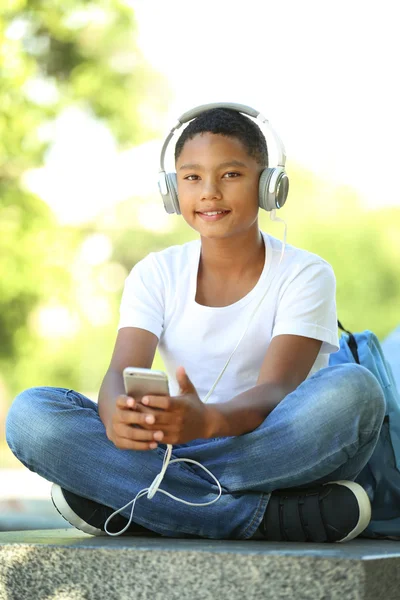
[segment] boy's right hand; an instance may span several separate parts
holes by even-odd
[[[119,395],[117,398],[114,412],[111,420],[106,429],[107,438],[114,443],[116,447],[121,449],[142,450],[150,450],[156,448],[158,444],[155,440],[154,436],[159,429],[150,429],[154,422],[154,417],[146,412],[145,408],[132,398],[126,395]]]

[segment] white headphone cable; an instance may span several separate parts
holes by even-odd
[[[172,445],[167,443],[167,449],[164,455],[163,463],[161,471],[154,479],[149,488],[145,488],[139,491],[135,498],[109,516],[104,525],[105,532],[111,536],[118,536],[125,532],[129,527],[132,521],[132,517],[137,499],[145,495],[150,499],[158,492],[162,493],[179,502],[193,506],[206,506],[215,503],[222,496],[222,489],[220,484],[216,477],[205,467],[195,460],[184,458],[170,460],[172,452]],[[218,486],[219,492],[216,498],[209,502],[201,503],[192,503],[179,498],[159,488],[169,465],[178,462],[184,462],[196,464],[209,474],[214,480]],[[220,380],[240,343],[246,333],[253,318],[269,290],[276,275],[283,258],[286,246],[287,232],[287,225],[284,220],[276,216],[276,208],[269,213],[272,221],[281,221],[284,225],[284,234],[281,254],[280,259],[269,286],[256,306],[252,313],[240,338],[222,370],[212,387],[203,400],[206,403]],[[131,513],[127,524],[121,531],[114,533],[107,531],[107,523],[116,515],[132,504]]]

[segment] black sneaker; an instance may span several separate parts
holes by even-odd
[[[107,519],[115,510],[109,507],[80,496],[65,489],[54,483],[51,489],[51,496],[54,506],[64,519],[76,528],[86,533],[96,536],[104,536],[108,535],[104,528],[105,523]],[[126,531],[120,535],[141,536],[158,536],[161,535],[148,529],[132,521]],[[120,514],[116,514],[109,522],[107,526],[107,530],[112,533],[117,533],[126,527],[128,520]]]
[[[345,542],[357,537],[369,524],[371,517],[371,505],[366,491],[358,484],[352,481],[335,481],[321,485],[308,488],[291,488],[272,492],[264,517],[259,529],[265,539],[272,541],[313,542],[317,543],[326,542]]]

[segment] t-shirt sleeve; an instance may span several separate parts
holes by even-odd
[[[122,296],[120,307],[120,316],[118,329],[126,327],[135,327],[147,330],[160,338],[164,324],[164,301],[165,295],[162,277],[155,259],[152,252],[149,255],[135,265],[126,279]]]
[[[299,268],[284,290],[279,302],[272,334],[272,337],[283,334],[292,334],[317,339],[323,342],[319,353],[328,354],[335,352],[339,349],[337,323],[336,298],[336,279],[332,267],[325,261],[321,261],[309,263]]]

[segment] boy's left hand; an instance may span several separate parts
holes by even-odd
[[[198,438],[205,438],[209,437],[210,417],[210,411],[200,399],[194,386],[188,377],[184,368],[180,366],[175,373],[180,387],[181,396],[154,396],[146,395],[140,400],[135,402],[135,409],[141,412],[145,412],[154,416],[155,420],[154,424],[145,426],[146,429],[154,431],[154,441],[166,444],[176,444],[185,443]]]

